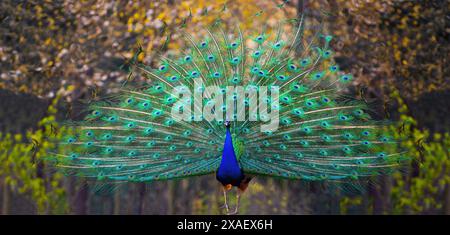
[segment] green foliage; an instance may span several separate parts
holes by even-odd
[[[13,135],[0,133],[0,175],[9,189],[20,194],[27,194],[35,204],[38,213],[62,213],[66,211],[67,207],[65,199],[65,190],[62,185],[62,176],[60,173],[48,174],[48,170],[43,169],[47,167],[41,160],[51,150],[55,149],[55,139],[60,138],[65,130],[61,129],[56,133],[57,124],[55,120],[57,98],[48,109],[48,116],[42,119],[39,123],[39,130],[35,131],[28,131],[24,137],[20,134]],[[30,145],[29,141],[33,142]]]
[[[442,210],[445,197],[445,189],[450,183],[450,158],[449,154],[450,144],[450,133],[441,134],[435,133],[432,137],[427,130],[420,130],[415,127],[416,121],[411,117],[405,114],[408,109],[396,91],[393,96],[400,105],[401,122],[391,128],[401,130],[396,132],[398,137],[407,136],[400,144],[400,148],[405,150],[416,159],[418,166],[412,165],[409,170],[409,176],[399,173],[394,175],[395,184],[392,190],[393,212],[398,214],[409,213],[436,213]],[[414,175],[411,174],[415,171],[419,171]]]
[[[352,206],[361,205],[362,201],[362,197],[360,196],[356,196],[358,197],[343,197],[340,201],[340,213],[343,214],[348,214],[348,211]]]
[[[447,207],[445,198],[449,196],[446,190],[449,186],[450,182],[450,158],[449,154],[450,144],[450,133],[441,134],[437,133],[431,135],[428,130],[420,130],[417,126],[417,121],[412,117],[408,115],[408,106],[405,104],[398,91],[393,91],[391,97],[398,105],[398,111],[401,119],[388,127],[393,134],[392,138],[401,140],[394,146],[392,151],[402,152],[413,159],[413,162],[400,171],[395,172],[387,181],[392,181],[392,187],[388,192],[390,199],[390,208],[383,213],[406,214],[442,214],[449,213],[444,209]],[[359,196],[353,197],[343,197],[340,201],[340,209],[342,214],[347,214],[351,208],[358,207],[364,207],[363,202],[363,197]],[[373,209],[373,204],[365,206],[366,212],[370,213]],[[368,202],[374,203],[374,198],[369,194]]]

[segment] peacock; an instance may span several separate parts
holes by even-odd
[[[408,158],[392,147],[398,143],[387,130],[385,121],[372,119],[371,110],[367,103],[348,94],[355,77],[340,70],[333,58],[331,43],[333,36],[325,34],[320,29],[312,33],[306,33],[305,16],[289,19],[272,28],[262,27],[251,32],[243,32],[239,26],[225,27],[221,21],[215,21],[195,36],[184,31],[185,45],[174,54],[160,54],[158,62],[151,65],[140,62],[137,58],[143,52],[140,48],[129,62],[130,70],[138,78],[130,81],[114,94],[91,102],[86,109],[86,115],[83,120],[70,123],[73,132],[58,143],[64,149],[51,154],[58,168],[70,174],[102,181],[145,182],[179,179],[195,176],[214,174],[222,186],[226,213],[231,214],[238,213],[240,197],[254,177],[261,176],[293,180],[342,182],[351,181],[392,172]],[[228,205],[227,194],[233,188],[237,189],[235,210],[231,210]]]

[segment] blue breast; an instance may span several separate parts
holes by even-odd
[[[241,181],[244,177],[243,173],[240,167],[233,147],[232,138],[229,128],[227,126],[226,136],[222,156],[221,163],[217,172],[216,176],[217,180],[221,182],[223,185],[230,184],[237,186],[239,185]]]

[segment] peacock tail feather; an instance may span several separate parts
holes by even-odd
[[[274,29],[257,30],[246,34],[237,26],[230,30],[216,22],[204,30],[202,37],[195,37],[185,31],[186,46],[179,51],[178,55],[161,55],[158,66],[150,66],[133,59],[132,73],[145,78],[143,82],[135,81],[121,88],[120,92],[107,98],[92,102],[88,108],[88,114],[83,120],[72,123],[74,134],[66,137],[60,144],[64,146],[64,151],[51,154],[57,166],[68,173],[101,180],[137,181],[141,182],[172,179],[216,173],[221,160],[226,131],[223,120],[207,120],[194,109],[190,115],[190,121],[178,121],[170,114],[174,107],[182,111],[183,107],[175,107],[181,101],[196,109],[215,105],[207,87],[216,86],[224,93],[227,87],[243,87],[257,90],[261,87],[279,87],[279,99],[260,100],[259,109],[279,110],[279,123],[277,130],[260,132],[261,122],[250,121],[249,116],[264,119],[261,115],[250,107],[251,95],[242,98],[248,116],[244,121],[229,117],[223,118],[230,120],[234,149],[241,168],[245,173],[290,179],[313,180],[344,180],[390,173],[409,159],[403,153],[391,151],[397,143],[385,129],[385,122],[373,120],[369,114],[370,110],[366,102],[347,96],[346,92],[354,77],[341,71],[333,59],[333,52],[330,46],[333,37],[319,31],[306,35],[304,17],[293,20],[287,20]],[[191,96],[182,99],[174,93],[177,89],[203,92],[205,97],[198,98]],[[225,99],[222,105],[213,107],[214,112],[239,102],[239,98],[234,95]],[[293,29],[287,34],[284,29],[286,25]]]

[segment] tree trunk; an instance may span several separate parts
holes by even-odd
[[[305,0],[298,0],[297,5],[297,15],[300,16],[304,13]]]
[[[281,213],[284,214],[289,214],[289,189],[288,180],[283,180],[281,183],[282,190],[281,201],[281,205],[280,203],[281,209]]]
[[[218,192],[221,192],[217,190],[218,186],[217,182],[214,180],[210,180],[209,183],[210,181],[209,185],[208,190],[212,192],[212,195],[210,196],[208,212],[209,215],[215,214],[218,210]]]
[[[136,184],[132,183],[129,183],[129,186],[126,195],[127,196],[125,199],[127,203],[126,207],[126,211],[127,215],[133,214],[134,212],[133,208],[135,199],[134,194],[135,196],[136,188]]]
[[[122,208],[120,207],[121,205],[120,188],[116,188],[114,194],[114,206],[113,213],[114,215],[118,215],[121,213],[120,209]]]
[[[143,214],[145,206],[145,199],[146,191],[146,187],[145,183],[140,183],[137,185],[139,198],[137,208],[137,214],[141,215],[142,214]]]
[[[191,204],[190,202],[192,199],[191,194],[190,196],[189,185],[190,184],[189,179],[185,179],[181,181],[182,188],[181,191],[184,192],[185,196],[183,196],[181,201],[185,202],[182,205],[183,210],[183,214],[190,214],[191,212],[189,209]]]
[[[448,183],[447,183],[445,188],[444,197],[444,214],[446,215],[450,215],[450,184]]]
[[[382,193],[381,194],[382,189],[382,185],[371,185],[370,188],[370,194],[368,195],[371,195],[373,199],[373,209],[372,214],[378,215],[383,214],[383,210]]]
[[[2,203],[2,215],[8,215],[9,211],[9,206],[10,192],[9,187],[3,180],[2,195],[3,196]]]
[[[168,208],[167,213],[171,215],[175,214],[174,198],[175,198],[174,192],[175,184],[177,182],[170,181],[168,182],[167,183],[167,201],[168,205],[167,206]]]
[[[88,199],[89,197],[88,186],[84,180],[81,184],[81,186],[76,195],[75,200],[75,214],[80,215],[84,215],[88,213]]]
[[[331,14],[330,15],[328,18],[328,20],[330,23],[328,26],[331,33],[331,34],[335,34],[335,33],[338,29],[338,24],[336,23],[338,18],[339,12],[339,8],[337,3],[336,0],[329,0],[327,1],[330,9]]]

